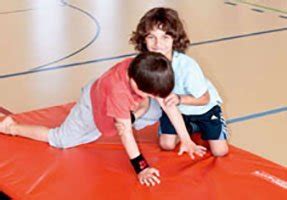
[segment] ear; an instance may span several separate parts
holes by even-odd
[[[139,90],[138,86],[135,81],[131,78],[130,81],[130,85],[133,91],[139,95],[141,96],[142,92],[143,91]]]
[[[136,83],[133,79],[134,78],[130,78],[130,84],[133,90],[138,90],[138,87]]]

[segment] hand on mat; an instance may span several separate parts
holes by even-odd
[[[204,156],[206,152],[206,148],[200,145],[196,145],[195,143],[181,143],[178,155],[181,155],[186,152],[191,158],[192,159],[196,158],[194,156],[195,153],[198,156],[202,157]]]
[[[173,93],[172,92],[169,96],[164,99],[165,105],[168,107],[173,105],[177,105],[181,102],[180,101],[179,95]]]
[[[151,186],[155,186],[156,184],[160,184],[160,178],[159,180],[160,175],[158,170],[154,168],[150,167],[149,167],[145,169],[138,174],[138,178],[140,182],[142,185]]]

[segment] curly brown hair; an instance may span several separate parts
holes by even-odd
[[[161,7],[157,7],[150,10],[141,18],[135,32],[134,30],[130,39],[131,44],[135,45],[135,49],[141,52],[149,51],[148,50],[145,43],[145,39],[148,34],[152,30],[156,27],[164,31],[173,38],[173,50],[184,53],[190,45],[190,41],[185,31],[182,23],[178,15],[177,11],[173,10],[173,9]]]

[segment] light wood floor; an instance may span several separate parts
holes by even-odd
[[[65,103],[76,100],[80,93],[80,88],[91,79],[99,76],[116,62],[122,59],[116,56],[126,56],[134,52],[133,48],[128,42],[131,33],[135,28],[141,16],[148,10],[157,6],[164,6],[176,9],[182,18],[193,44],[187,53],[198,61],[206,75],[216,86],[223,98],[225,115],[230,122],[229,127],[231,131],[231,143],[287,167],[287,141],[286,131],[287,125],[287,96],[286,92],[287,78],[287,0],[232,0],[228,1],[218,0],[171,0],[167,1],[157,0],[144,1],[124,0],[72,0],[68,1],[54,0],[45,1],[33,0],[0,0],[0,23],[1,27],[0,48],[0,106],[14,113],[22,112]],[[48,71],[36,71],[46,69]]]

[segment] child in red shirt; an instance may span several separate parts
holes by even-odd
[[[83,90],[81,97],[75,106],[74,106],[65,120],[59,127],[53,128],[20,124],[15,121],[12,117],[6,117],[0,124],[0,132],[10,135],[26,137],[32,139],[40,141],[47,142],[52,146],[60,148],[67,148],[94,141],[102,135],[114,135],[118,133],[115,127],[115,123],[125,124],[126,130],[119,133],[125,149],[138,176],[140,183],[148,186],[160,183],[158,170],[154,168],[150,167],[140,152],[135,140],[132,132],[131,111],[135,112],[141,109],[141,104],[149,97],[156,98],[160,101],[169,95],[174,86],[174,76],[170,61],[166,57],[159,53],[146,52],[140,54],[133,59],[127,59],[117,64],[109,70],[93,83],[87,85]]]

